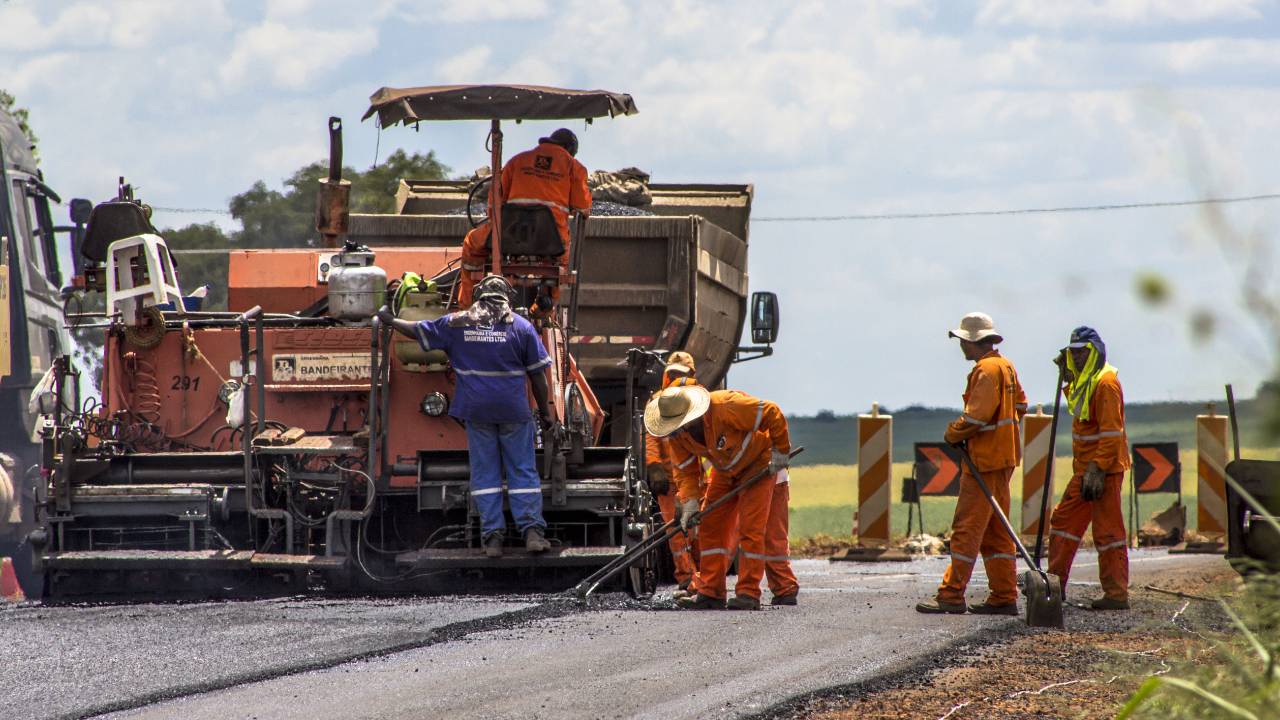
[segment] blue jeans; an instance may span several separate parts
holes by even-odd
[[[546,528],[546,523],[542,516],[542,497],[541,480],[535,463],[535,427],[533,419],[522,423],[500,423],[466,422],[470,469],[470,493],[481,519],[482,536],[504,531],[506,526],[503,510],[502,493],[502,479],[506,477],[510,508],[521,535],[530,527]]]

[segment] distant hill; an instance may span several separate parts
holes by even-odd
[[[797,459],[797,464],[855,464],[857,460],[856,435],[856,416],[821,413],[817,416],[793,416],[788,419],[793,445],[804,445],[807,451]],[[1195,448],[1195,417],[1206,412],[1206,402],[1168,402],[1164,403],[1133,403],[1125,408],[1129,442],[1178,442],[1182,449]],[[940,441],[946,426],[960,414],[959,409],[914,407],[897,410],[881,410],[894,418],[893,459],[897,461],[911,460],[914,442]],[[1255,400],[1237,400],[1242,447],[1271,447],[1277,443],[1265,439],[1262,430],[1261,403]],[[1064,409],[1055,453],[1060,456],[1070,455],[1070,419]],[[1226,415],[1225,399],[1215,405],[1215,412]]]

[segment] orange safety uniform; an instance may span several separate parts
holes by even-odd
[[[761,578],[767,576],[769,588],[775,596],[798,593],[799,585],[790,565],[787,521],[789,489],[784,472],[764,478],[703,518],[699,530],[700,556],[692,587],[699,594],[718,599],[726,597],[726,577],[731,558],[729,544],[731,525],[737,519],[740,552],[736,595],[759,598]],[[703,501],[703,508],[724,496],[737,484],[768,468],[773,451],[789,453],[791,448],[787,422],[778,405],[735,390],[712,391],[709,408],[700,419],[705,444],[697,442],[688,432],[678,432],[667,438],[680,500],[699,497],[700,467],[697,458],[707,458],[713,466]]]
[[[557,143],[539,143],[537,148],[514,155],[504,166],[501,175],[504,203],[549,206],[566,251],[560,258],[561,267],[567,267],[570,256],[570,235],[568,227],[568,215],[571,210],[590,211],[592,200],[587,184],[587,169]],[[464,239],[459,287],[458,305],[470,306],[475,280],[471,273],[482,273],[489,258],[489,223],[485,222],[470,230]],[[558,296],[558,291],[553,291],[553,297]]]
[[[667,438],[660,438],[646,432],[645,443],[646,465],[661,465],[666,471],[670,480],[668,492],[656,496],[661,514],[665,523],[678,519],[677,500],[677,486]],[[690,538],[683,533],[676,533],[669,542],[675,566],[675,574],[678,584],[682,587],[687,587],[697,569],[696,565],[691,554],[692,546]],[[696,384],[696,380],[692,377],[671,378],[664,370],[662,385],[663,390],[673,384]],[[696,458],[690,457],[686,462],[696,464]]]
[[[1107,370],[1099,378],[1090,403],[1089,420],[1083,422],[1078,418],[1073,421],[1073,476],[1050,519],[1049,572],[1060,577],[1065,588],[1073,561],[1085,531],[1091,522],[1094,542],[1099,556],[1099,576],[1105,596],[1117,600],[1128,600],[1128,577],[1127,534],[1123,519],[1121,493],[1125,473],[1131,465],[1125,428],[1123,391],[1115,371]],[[1082,477],[1090,462],[1095,462],[1106,475],[1104,495],[1096,501],[1086,501],[1081,497]]]
[[[949,443],[967,442],[968,450],[992,494],[1007,517],[1010,505],[1010,480],[1021,459],[1019,423],[1027,408],[1027,399],[1011,362],[993,350],[978,360],[968,378],[963,415],[947,427],[944,438]],[[950,547],[951,559],[937,594],[939,603],[964,604],[967,585],[980,552],[988,577],[989,595],[986,602],[996,607],[1017,603],[1014,541],[994,514],[990,505],[966,464],[962,469],[960,491],[953,521]]]

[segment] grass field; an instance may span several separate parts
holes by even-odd
[[[856,465],[802,465],[791,469],[790,533],[793,540],[810,537],[820,533],[845,537],[851,532],[853,515],[857,504]],[[926,532],[940,534],[949,528],[955,505],[955,498],[926,496],[922,501]],[[1196,495],[1197,483],[1195,450],[1183,448],[1181,452],[1183,498],[1190,528],[1196,528]],[[896,535],[906,534],[908,507],[900,502],[902,480],[911,474],[911,462],[894,463],[892,495],[892,532]],[[1138,522],[1142,522],[1152,513],[1168,507],[1176,500],[1176,494],[1156,494],[1139,495]],[[1019,528],[1021,520],[1021,469],[1014,473],[1012,485],[1012,523]],[[1054,474],[1059,496],[1071,476],[1070,457],[1057,457]],[[1241,457],[1257,459],[1280,459],[1280,449],[1276,448],[1244,449]],[[1126,482],[1125,499],[1126,515],[1128,486]]]

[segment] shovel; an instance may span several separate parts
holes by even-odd
[[[1022,574],[1024,594],[1026,598],[1026,624],[1031,627],[1064,628],[1064,600],[1061,580],[1058,576],[1049,574],[1039,568],[989,489],[966,447],[962,445],[959,449],[962,457],[990,504],[994,513],[1012,539],[1020,555],[1030,568]]]
[[[654,533],[630,550],[611,561],[583,580],[569,592],[575,594],[581,603],[585,603],[590,595],[604,583],[635,563],[656,548],[666,543],[677,534],[688,532],[680,526],[678,519],[673,519],[662,526]],[[690,527],[695,527],[701,519],[765,477],[769,475],[767,467],[734,487],[727,493],[694,514],[691,519]],[[804,447],[798,447],[791,451],[789,457],[794,458],[803,451]]]

